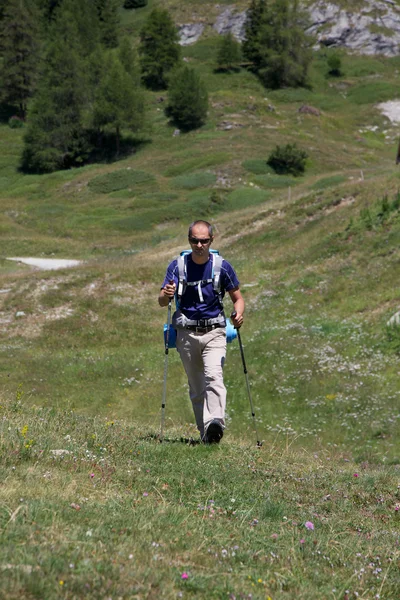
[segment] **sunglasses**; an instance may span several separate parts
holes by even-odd
[[[202,245],[206,245],[210,242],[210,238],[202,239],[197,238],[193,237],[189,237],[189,242],[195,245],[196,245],[199,243]]]

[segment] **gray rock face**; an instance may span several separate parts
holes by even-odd
[[[179,44],[183,46],[189,45],[195,43],[199,39],[202,34],[204,29],[204,25],[200,23],[193,23],[189,24],[185,24],[179,27],[179,33],[180,39]]]
[[[316,36],[319,46],[343,47],[366,55],[382,54],[386,56],[396,56],[399,52],[400,30],[400,7],[392,0],[366,0],[366,5],[353,12],[344,10],[335,4],[320,0],[308,9],[312,25],[307,31]]]
[[[227,8],[218,16],[216,21],[213,27],[219,34],[223,35],[231,32],[238,41],[243,41],[244,37],[245,24],[246,20],[246,11],[240,12],[236,12],[231,8]]]
[[[307,31],[317,39],[317,46],[344,47],[352,51],[368,55],[381,54],[387,56],[397,56],[400,52],[400,8],[394,0],[365,0],[365,5],[353,11],[345,10],[333,2],[327,2],[323,0],[317,0],[312,6],[307,8],[312,24]],[[237,40],[243,41],[245,36],[246,11],[239,12],[233,7],[228,7],[221,12],[212,28],[221,35],[231,32]],[[196,42],[203,33],[204,25],[200,23],[183,24],[179,29],[180,41],[181,46],[189,45]]]

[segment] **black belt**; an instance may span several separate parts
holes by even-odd
[[[225,327],[225,325],[220,323],[216,323],[211,325],[202,327],[200,326],[192,325],[188,325],[184,328],[186,329],[198,333],[207,333],[215,329],[216,328]]]

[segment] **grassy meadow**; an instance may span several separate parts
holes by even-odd
[[[266,90],[249,71],[221,75],[214,72],[217,40],[208,24],[202,40],[181,50],[188,61],[200,71],[210,91],[208,123],[194,132],[177,135],[163,113],[167,92],[148,93],[148,123],[135,152],[119,160],[46,175],[25,175],[18,170],[25,129],[10,129],[5,118],[0,125],[0,597],[9,600],[174,598],[396,600],[400,587],[400,387],[399,380],[400,330],[385,324],[399,310],[400,172],[395,163],[399,128],[381,115],[376,103],[398,98],[400,60],[342,55],[343,77],[328,77],[326,54],[316,52],[309,89]],[[158,307],[157,298],[167,263],[186,246],[187,224],[196,217],[213,221],[217,232],[215,246],[236,267],[247,306],[242,336],[262,448],[257,448],[238,343],[229,345],[225,372],[228,428],[220,447],[198,445],[183,371],[176,351],[169,354],[165,442],[158,443],[164,367],[162,332],[167,310]],[[272,148],[293,141],[309,153],[306,174],[298,178],[275,175],[265,163]],[[185,22],[194,12],[207,23],[219,12],[213,2],[166,2],[178,22]],[[27,257],[82,259],[78,268],[42,272],[6,258]],[[134,37],[152,2],[148,9],[121,12],[123,30]],[[298,112],[303,103],[319,110],[320,116]]]

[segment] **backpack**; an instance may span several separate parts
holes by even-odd
[[[221,312],[223,312],[223,302],[220,278],[223,259],[218,250],[210,249],[210,253],[213,261],[212,270],[212,275],[211,279],[192,282],[187,282],[187,257],[191,252],[191,250],[185,250],[181,252],[177,259],[178,269],[178,285],[175,297],[176,307],[179,308],[179,304],[187,286],[198,286],[200,300],[203,300],[201,288],[201,283],[213,283],[213,288],[218,297],[221,307]],[[233,326],[229,318],[226,318],[226,325],[227,342],[230,343],[237,337],[237,331]],[[176,348],[176,330],[170,325],[168,348]],[[164,325],[164,341],[166,344],[166,337],[167,325]]]
[[[212,275],[211,279],[192,282],[187,282],[187,258],[191,251],[192,250],[186,250],[182,251],[177,259],[178,267],[178,276],[179,280],[176,295],[176,304],[178,308],[181,299],[186,290],[186,286],[197,286],[198,288],[200,301],[202,301],[203,297],[200,284],[213,283],[213,288],[218,297],[222,309],[222,294],[220,282],[221,270],[223,259],[218,250],[211,249],[210,252],[213,261],[212,270]]]

